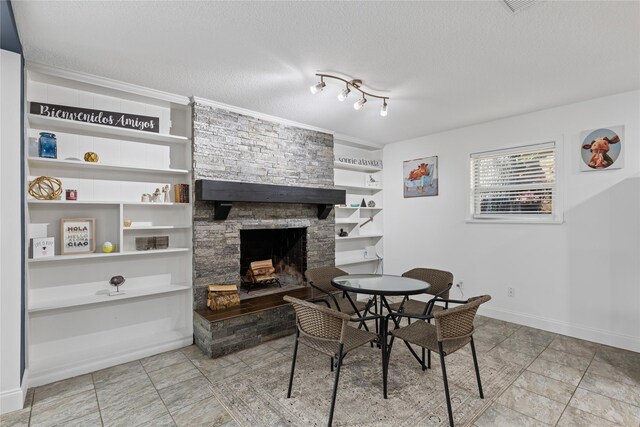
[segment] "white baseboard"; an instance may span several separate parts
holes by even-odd
[[[481,307],[478,314],[485,316],[543,330],[611,346],[637,352],[640,352],[640,337],[632,336],[599,329],[572,324],[568,322],[561,321],[544,317],[521,313],[501,308]]]
[[[61,368],[50,369],[39,371],[33,370],[30,374],[29,383],[29,387],[34,387],[77,376],[125,363],[164,352],[174,350],[193,344],[193,336],[177,338],[177,339],[157,345],[143,348],[101,359],[90,360],[85,363],[77,364]]]
[[[27,378],[26,371],[22,380],[22,384],[20,387],[5,391],[0,392],[0,414],[4,414],[22,409],[24,405],[24,400],[27,395],[27,381],[24,380]]]

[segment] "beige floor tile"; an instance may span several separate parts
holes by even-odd
[[[625,426],[639,427],[640,423],[640,408],[626,403],[579,388],[578,388],[569,404],[571,406],[594,415]]]
[[[495,360],[512,363],[522,367],[528,366],[532,362],[535,360],[535,356],[525,354],[521,353],[502,347],[498,346],[493,349],[489,352],[486,355],[495,359]]]
[[[24,408],[30,407],[33,403],[33,400],[35,392],[35,388],[29,388],[25,397]]]
[[[511,336],[500,343],[498,346],[507,350],[511,351],[515,351],[519,353],[525,354],[529,356],[537,357],[545,349],[545,345],[540,345],[528,340]]]
[[[572,354],[550,348],[546,348],[540,355],[539,357],[546,360],[563,365],[570,366],[584,372],[587,368],[591,362],[591,358],[586,357],[582,357]]]
[[[527,370],[567,383],[574,386],[578,385],[582,379],[583,371],[570,366],[558,364],[539,357],[530,364],[527,368]]]
[[[235,424],[235,422],[229,414],[215,397],[211,397],[207,399],[182,408],[172,413],[174,420],[179,427],[219,426],[231,423]]]
[[[159,390],[163,388],[171,386],[192,378],[198,377],[202,375],[200,371],[195,367],[191,361],[187,360],[186,362],[168,366],[158,370],[150,372],[149,376],[157,389]]]
[[[142,359],[140,361],[147,372],[148,373],[170,366],[186,362],[190,360],[179,350],[163,353]]]
[[[617,381],[613,378],[602,376],[587,372],[583,378],[579,386],[580,388],[631,404],[640,407],[640,387],[631,385],[623,382]]]
[[[114,383],[121,381],[123,379],[140,374],[146,374],[139,360],[130,362],[101,370],[92,373],[93,378],[96,389]]]
[[[615,427],[619,425],[576,408],[568,406],[565,410],[558,423],[557,422],[557,427]]]
[[[625,370],[633,372],[636,376],[640,376],[640,353],[630,351],[601,345],[596,352],[595,360],[601,361]]]
[[[540,395],[512,385],[498,398],[497,402],[511,409],[550,425],[554,425],[560,417],[566,405],[557,402]]]
[[[36,388],[34,394],[34,405],[38,405],[69,396],[94,389],[93,379],[91,374],[86,374],[42,386]]]
[[[136,427],[175,427],[176,425],[173,419],[170,414],[166,414],[154,419],[137,425]]]
[[[101,410],[102,419],[105,426],[121,426],[126,427],[138,425],[158,418],[169,413],[167,409],[160,398],[157,391],[153,390],[122,400],[119,405],[114,405]]]
[[[592,358],[596,352],[599,344],[562,335],[558,335],[549,345],[549,348],[576,355],[581,357]]]
[[[248,371],[249,369],[247,365],[243,362],[236,363],[238,364],[227,366],[220,366],[217,368],[208,370],[204,372],[209,381],[213,384],[222,381],[226,380],[234,376]]]
[[[99,412],[96,412],[91,414],[78,418],[70,420],[64,422],[64,427],[102,427],[102,421],[101,416]]]
[[[54,399],[32,406],[31,422],[31,426],[51,426],[60,424],[64,424],[69,421],[94,413],[98,413],[98,405],[94,389],[82,392],[58,399]]]
[[[165,405],[172,414],[179,409],[213,396],[209,381],[203,376],[199,376],[160,390],[159,393]]]
[[[512,337],[518,339],[526,340],[531,342],[537,345],[546,347],[554,340],[557,334],[550,332],[544,331],[537,329],[524,326],[519,329],[513,333]]]
[[[548,377],[529,371],[524,371],[520,376],[513,384],[513,385],[538,394],[563,404],[566,405],[570,400],[576,387],[566,383],[552,379]]]
[[[267,341],[266,345],[274,350],[287,355],[291,355],[293,351],[295,336],[291,335],[268,342]]]
[[[104,409],[121,403],[123,399],[128,399],[134,396],[150,392],[156,389],[155,388],[149,377],[143,373],[122,380],[118,382],[114,382],[107,385],[96,390],[99,404],[101,409]]]
[[[0,415],[0,426],[5,427],[28,427],[31,413],[31,409],[32,408],[28,407],[21,410],[15,411],[8,413]]]
[[[612,365],[607,362],[595,359],[594,359],[586,372],[609,378],[615,381],[627,384],[636,387],[640,387],[640,360],[637,370],[622,368]]]
[[[222,368],[235,365],[240,364],[244,365],[248,367],[245,363],[241,361],[239,357],[235,354],[231,354],[218,358],[207,358],[209,357],[193,359],[192,358],[192,362],[203,374],[208,375],[208,373],[212,371],[216,371]],[[269,352],[270,350],[264,350]]]
[[[208,358],[208,356],[201,351],[198,346],[194,344],[180,349],[180,350],[189,360],[204,358]]]
[[[547,425],[535,419],[518,412],[498,403],[493,403],[476,421],[474,425],[478,427],[542,427]]]

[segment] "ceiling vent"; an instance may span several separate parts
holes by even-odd
[[[515,14],[536,4],[541,2],[541,0],[501,0],[506,6],[511,13]]]

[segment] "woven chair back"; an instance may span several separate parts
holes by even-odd
[[[472,335],[474,330],[474,321],[476,313],[480,305],[492,298],[488,295],[483,296],[475,297],[470,298],[465,304],[452,308],[446,310],[438,311],[434,313],[436,331],[438,341],[444,341],[458,339],[468,337]]]
[[[346,314],[315,304],[297,299],[289,296],[283,296],[284,300],[291,303],[296,313],[297,325],[301,333],[307,336],[320,339],[336,341],[342,343],[350,316]]]
[[[317,287],[322,289],[327,292],[332,293],[340,291],[332,285],[331,280],[338,276],[347,275],[348,273],[338,268],[331,266],[325,266],[306,270],[305,273],[306,280],[313,283]]]
[[[414,268],[402,274],[403,277],[407,277],[427,282],[431,284],[431,286],[428,291],[428,294],[435,295],[447,288],[447,286],[453,283],[453,274],[450,272],[436,269],[426,268]],[[449,291],[448,291],[439,296],[445,299],[449,299]]]

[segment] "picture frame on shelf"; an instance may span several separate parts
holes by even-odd
[[[94,253],[96,248],[95,227],[95,218],[62,218],[60,226],[61,232],[61,255]]]
[[[364,177],[364,187],[369,188],[380,189],[382,185],[380,179],[373,174],[371,173],[367,173]]]

